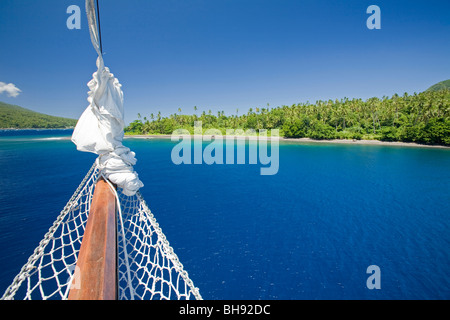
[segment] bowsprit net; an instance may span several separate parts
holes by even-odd
[[[137,299],[141,300],[154,299],[167,300],[202,299],[198,289],[194,285],[166,238],[152,213],[139,192],[132,196],[124,195],[119,188],[116,194],[118,202],[117,219],[118,293],[118,299]],[[101,174],[96,161],[56,220],[3,295],[2,300],[21,299],[29,300],[34,299],[44,300],[51,299],[67,299],[72,284],[76,284],[74,277],[78,256],[87,222],[96,183]]]

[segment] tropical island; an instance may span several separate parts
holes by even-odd
[[[48,115],[40,113],[15,105],[8,104],[0,101],[0,129],[49,129],[72,128],[77,124],[77,120],[73,119]]]
[[[184,129],[193,134],[195,121],[201,121],[203,131],[214,128],[225,134],[227,129],[256,129],[267,129],[269,136],[272,129],[279,129],[280,137],[298,139],[302,138],[320,141],[340,140],[345,141],[376,141],[403,142],[432,145],[450,146],[450,79],[438,83],[421,93],[386,96],[379,98],[375,97],[365,100],[348,98],[332,100],[300,103],[289,106],[284,105],[274,108],[268,106],[251,108],[245,113],[240,114],[238,109],[234,115],[225,115],[223,110],[213,115],[211,111],[198,113],[197,106],[193,107],[193,114],[183,114],[181,109],[167,117],[162,117],[160,112],[150,115],[150,119],[140,115],[125,128],[125,135],[169,135],[177,129]],[[0,129],[44,129],[73,128],[78,120],[47,115],[0,101]]]
[[[309,138],[317,140],[347,139],[356,140],[372,140],[396,142],[412,142],[421,144],[440,145],[450,146],[450,80],[445,80],[420,93],[386,96],[379,98],[374,97],[366,100],[345,98],[339,100],[317,101],[313,103],[308,102],[272,108],[268,105],[264,107],[251,108],[245,113],[240,115],[237,109],[236,114],[227,116],[223,111],[218,111],[216,116],[210,111],[197,114],[197,106],[193,108],[195,114],[189,115],[183,114],[180,107],[176,113],[166,117],[161,117],[161,112],[150,114],[150,118],[138,116],[125,130],[127,135],[167,135],[178,129],[186,129],[193,135],[194,121],[202,121],[203,131],[210,128],[219,129],[224,135],[227,129],[268,129],[280,129],[280,137],[291,138]]]

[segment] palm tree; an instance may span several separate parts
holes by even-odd
[[[256,129],[260,129],[259,118],[259,114],[260,110],[259,107],[256,107],[255,110],[256,114],[256,118],[257,122]]]
[[[370,100],[370,104],[372,111],[373,129],[373,133],[376,134],[376,122],[377,122],[380,129],[381,129],[381,125],[378,116],[378,111],[380,108],[380,101],[378,98],[374,97],[369,99]]]

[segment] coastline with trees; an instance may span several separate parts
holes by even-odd
[[[333,100],[310,102],[272,108],[268,105],[260,108],[251,108],[245,113],[241,113],[237,108],[235,114],[226,116],[223,110],[213,114],[211,110],[198,114],[198,108],[194,106],[192,115],[183,114],[180,107],[177,113],[162,118],[160,110],[157,114],[150,114],[150,118],[138,116],[125,130],[127,135],[170,135],[175,129],[184,129],[193,134],[195,121],[202,121],[203,130],[214,128],[225,134],[227,129],[256,129],[267,129],[270,133],[270,129],[280,129],[280,136],[287,139],[294,138],[307,138],[320,141],[326,141],[337,140],[399,142],[435,145],[450,146],[450,88],[445,88],[438,90],[429,90],[411,95],[406,93],[401,96],[396,94],[391,97],[371,98],[366,100],[345,98]]]

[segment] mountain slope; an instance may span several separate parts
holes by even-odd
[[[14,128],[18,129],[31,128],[61,128],[74,127],[78,120],[52,116],[40,113],[14,105],[11,105],[0,101],[0,128]]]
[[[442,81],[438,83],[437,83],[426,90],[427,91],[438,91],[444,89],[450,89],[450,79],[448,80]]]

